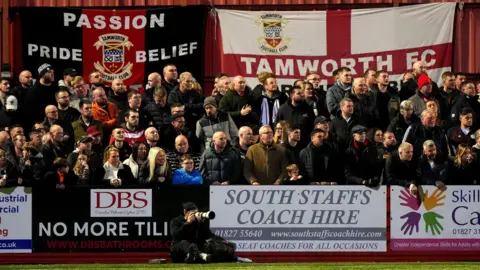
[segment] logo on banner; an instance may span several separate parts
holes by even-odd
[[[91,199],[90,197],[91,205],[91,217],[152,217],[152,190],[148,189],[123,189],[119,190],[111,189],[99,189],[97,190],[91,190]]]
[[[430,233],[433,235],[440,235],[444,229],[440,222],[444,217],[436,212],[430,210],[444,206],[444,202],[442,202],[446,197],[443,191],[436,188],[430,196],[428,190],[426,190],[424,195],[423,206],[426,211],[423,215],[424,227],[426,233]],[[405,188],[398,197],[403,201],[399,204],[406,208],[413,210],[400,217],[400,218],[405,220],[401,228],[404,235],[412,235],[413,231],[419,234],[419,228],[422,215],[419,210],[422,203],[414,196],[410,194],[409,190]]]
[[[256,21],[256,24],[262,28],[264,36],[257,39],[257,41],[259,44],[259,49],[264,52],[275,53],[280,53],[284,52],[289,49],[289,45],[290,37],[284,37],[283,30],[287,23],[281,14],[273,13],[262,14]]]
[[[133,45],[125,35],[114,33],[99,36],[99,40],[94,45],[97,50],[102,49],[102,59],[101,63],[98,61],[94,63],[94,67],[101,72],[106,81],[111,82],[116,79],[126,80],[131,77],[132,73],[131,72],[133,65],[132,63],[125,63],[125,57],[126,51],[130,49]]]

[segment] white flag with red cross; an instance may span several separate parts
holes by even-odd
[[[441,82],[441,73],[451,70],[452,60],[452,45],[455,3],[440,3],[391,8],[315,11],[281,11],[277,12],[255,11],[218,10],[223,44],[222,71],[231,76],[240,75],[244,76],[251,87],[258,84],[257,74],[264,72],[274,72],[280,85],[290,85],[297,79],[305,79],[306,72],[313,71],[319,72],[322,78],[322,84],[332,83],[332,72],[342,66],[350,67],[354,77],[361,76],[367,68],[389,71],[390,79],[398,81],[407,70],[412,70],[412,66],[415,61],[424,60],[429,74],[434,81]]]

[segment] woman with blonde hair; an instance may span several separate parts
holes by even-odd
[[[458,185],[473,185],[479,183],[478,180],[479,178],[476,169],[478,165],[476,160],[475,155],[470,147],[466,144],[461,143],[457,148],[456,152],[456,156],[452,157],[449,161],[450,174],[449,175],[449,184]]]
[[[75,164],[73,169],[73,173],[77,176],[78,180],[78,184],[82,185],[86,185],[91,183],[90,178],[90,170],[88,164],[88,154],[84,152],[80,152],[77,158],[77,160]]]
[[[202,87],[201,86],[197,81],[193,81],[195,82],[192,82],[192,89],[193,89],[199,94],[203,97],[204,96]]]
[[[166,185],[171,184],[171,171],[167,161],[166,154],[162,148],[158,147],[152,147],[149,152],[147,162],[144,162],[139,171],[139,182],[143,184],[154,185]]]
[[[120,160],[120,150],[113,145],[109,145],[105,150],[104,155],[104,165],[105,173],[103,179],[104,184],[115,187],[118,187],[136,183],[135,179],[129,166],[121,163]]]
[[[274,137],[273,139],[274,143],[283,144],[288,143],[289,128],[290,128],[288,121],[282,120],[277,123],[275,127],[275,132]]]

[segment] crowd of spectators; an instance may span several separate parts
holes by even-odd
[[[242,76],[217,75],[211,96],[206,96],[189,71],[178,75],[176,66],[170,63],[164,67],[163,74],[151,73],[144,91],[131,89],[117,78],[107,87],[100,72],[93,71],[84,79],[73,69],[64,69],[61,80],[57,81],[54,68],[46,63],[37,69],[38,77],[33,84],[33,73],[26,70],[20,73],[17,88],[7,79],[0,80],[0,186],[37,185],[59,189],[73,188],[77,185],[104,185],[108,186],[143,185],[154,187],[169,185],[223,185],[240,184],[263,185],[303,184],[322,185],[361,185],[372,187],[382,184],[401,185],[415,192],[418,185],[434,185],[442,189],[448,184],[470,185],[478,184],[480,137],[480,85],[466,79],[464,74],[443,73],[440,87],[427,75],[424,61],[419,61],[413,64],[413,71],[404,73],[400,86],[392,85],[387,71],[369,69],[361,76],[354,78],[349,67],[342,67],[334,72],[334,83],[325,92],[320,85],[320,74],[310,71],[305,78],[297,80],[287,93],[280,91],[274,73],[258,73],[259,84],[250,88]]]

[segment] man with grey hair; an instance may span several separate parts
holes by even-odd
[[[412,159],[413,157],[413,147],[410,143],[404,142],[398,147],[398,151],[393,152],[386,160],[385,169],[387,183],[385,184],[392,185],[397,185],[409,188],[411,193],[416,195],[418,178],[419,178],[417,171],[416,161]]]
[[[215,99],[218,105],[219,104],[221,100],[229,89],[229,86],[231,82],[230,78],[227,76],[223,76],[219,78],[217,83],[216,86],[215,92],[212,92],[212,95]]]
[[[182,104],[185,106],[184,115],[187,127],[191,130],[195,130],[196,123],[200,118],[203,114],[203,99],[198,92],[193,89],[193,75],[189,72],[182,72],[179,77],[179,84],[169,92],[168,99],[168,104]]]
[[[414,157],[419,158],[422,154],[422,149],[423,143],[427,140],[433,140],[437,147],[438,155],[445,160],[452,152],[445,133],[441,128],[436,125],[436,114],[431,110],[424,110],[421,115],[421,122],[410,125],[404,135],[403,142],[408,142],[412,144],[414,148]]]
[[[400,110],[396,117],[392,119],[392,120],[386,130],[394,133],[396,138],[400,140],[403,138],[406,131],[411,124],[421,121],[414,113],[414,109],[412,101],[409,100],[405,100],[400,103]]]
[[[432,140],[426,140],[423,144],[423,155],[419,162],[420,180],[422,185],[433,185],[443,191],[446,187],[445,185],[448,180],[448,167],[444,159],[437,155],[437,148],[435,142]]]
[[[279,185],[285,176],[286,166],[288,165],[285,150],[281,145],[273,143],[273,130],[268,124],[261,127],[259,132],[260,136],[260,142],[249,147],[244,164],[244,175],[251,185],[270,185],[274,184]]]
[[[46,144],[42,145],[41,149],[40,149],[43,156],[46,167],[53,165],[54,160],[57,158],[67,158],[68,151],[66,149],[63,143],[64,139],[64,131],[62,127],[58,125],[52,125],[49,130],[50,140]]]

